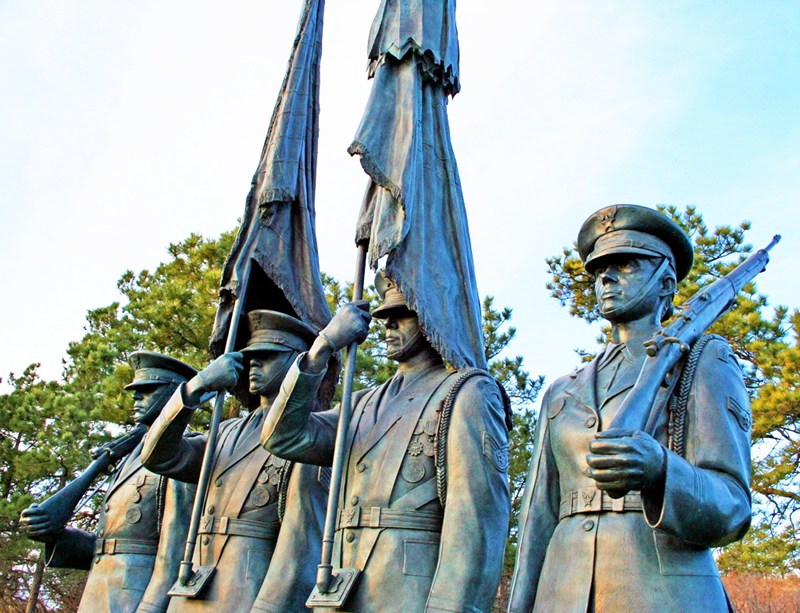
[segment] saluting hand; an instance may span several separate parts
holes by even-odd
[[[602,490],[635,491],[663,489],[666,467],[666,449],[650,435],[642,431],[615,429],[610,429],[596,434],[596,439],[589,444],[590,453],[586,456],[589,467],[589,474],[596,482],[598,489]]]
[[[186,385],[184,396],[186,404],[190,406],[197,406],[206,394],[219,391],[233,387],[238,382],[239,376],[243,369],[243,354],[239,352],[231,352],[218,357],[189,381]]]

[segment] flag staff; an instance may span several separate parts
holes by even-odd
[[[207,440],[198,481],[183,558],[181,562],[178,580],[171,590],[169,595],[186,595],[187,588],[192,594],[200,590],[201,584],[206,582],[214,572],[214,567],[199,567],[195,573],[192,561],[196,544],[202,512],[204,507],[209,483],[226,396],[226,391],[217,392],[208,431]],[[240,318],[244,307],[250,275],[251,259],[248,257],[239,294],[235,301],[226,339],[225,353],[234,352]]]
[[[343,603],[354,583],[359,571],[352,568],[340,568],[334,581],[332,569],[333,546],[337,520],[339,492],[343,473],[347,430],[352,416],[352,391],[356,365],[357,343],[348,345],[342,384],[342,399],[338,418],[328,502],[323,536],[321,562],[318,566],[316,588],[307,602],[307,606],[342,606],[334,603]],[[356,269],[352,295],[352,301],[363,300],[367,250],[368,242],[364,241],[357,245]]]

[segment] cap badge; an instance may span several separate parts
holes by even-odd
[[[603,232],[607,233],[614,230],[614,223],[617,210],[616,206],[610,207],[600,215],[599,222],[603,230]]]

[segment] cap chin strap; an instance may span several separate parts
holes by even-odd
[[[145,413],[139,417],[135,419],[135,423],[142,423],[149,426],[155,419],[164,407],[176,388],[178,387],[178,383],[174,382],[166,382],[162,384],[158,384],[158,389],[154,390],[148,407]]]
[[[423,345],[423,342],[427,342],[420,327],[414,334],[403,346],[393,350],[388,350],[386,356],[390,359],[401,362],[412,355],[417,349]]]
[[[626,303],[618,307],[609,309],[604,309],[600,306],[598,309],[602,317],[606,319],[618,319],[625,316],[641,304],[655,285],[660,282],[662,276],[670,264],[670,259],[665,257],[661,261],[660,265],[653,274],[650,280]]]
[[[270,378],[263,383],[260,387],[263,390],[268,390],[278,379],[282,380],[286,374],[286,372],[297,354],[293,349],[292,351],[282,352],[285,356],[282,362],[274,366],[274,370]],[[254,395],[261,395],[261,393],[259,392]]]

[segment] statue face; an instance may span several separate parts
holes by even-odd
[[[160,412],[169,397],[171,390],[169,385],[159,385],[155,384],[136,387],[133,391],[133,395],[134,405],[133,409],[135,422],[150,425],[155,419]]]
[[[638,257],[632,254],[617,254],[603,258],[594,266],[595,284],[595,292],[600,313],[605,318],[613,323],[634,321],[656,311],[659,307],[662,289],[659,283],[647,287],[660,262],[657,258]]]
[[[385,321],[385,341],[387,349],[387,357],[402,363],[415,356],[427,346],[427,341],[422,333],[417,315],[403,310],[396,312],[390,312]]]
[[[249,392],[254,395],[263,396],[268,396],[277,392],[284,377],[296,354],[290,351],[267,351],[255,355],[250,359],[249,380]]]

